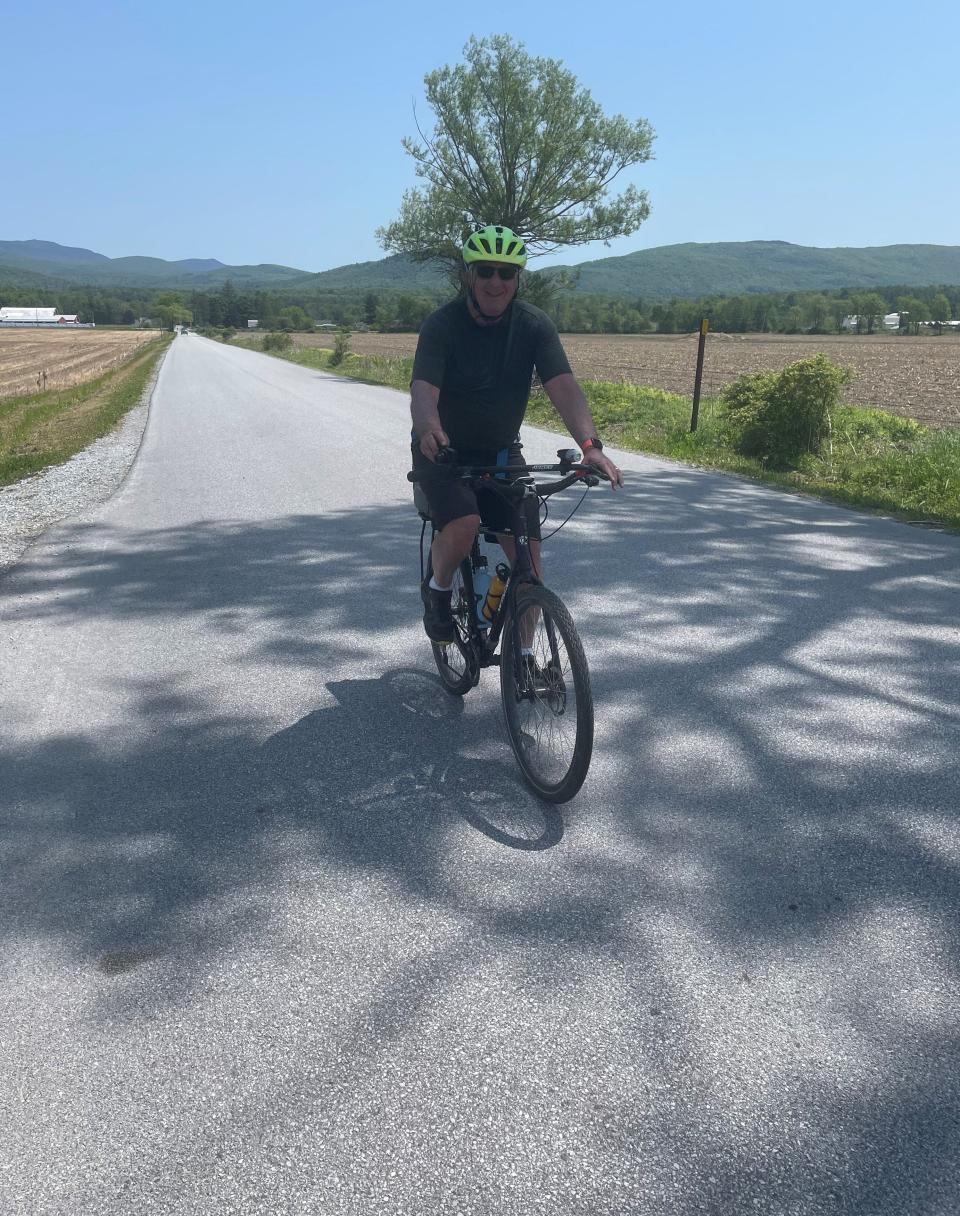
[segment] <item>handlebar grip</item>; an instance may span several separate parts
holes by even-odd
[[[538,493],[544,496],[555,493],[569,486],[580,479],[574,472],[554,482],[538,484],[537,489]]]

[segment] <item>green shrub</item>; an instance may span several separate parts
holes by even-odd
[[[791,468],[806,454],[819,452],[822,441],[829,431],[831,413],[838,405],[841,391],[853,376],[849,371],[819,354],[811,358],[792,362],[779,373],[761,373],[740,377],[722,391],[721,399],[729,420],[734,446],[738,452],[775,468]]]
[[[262,349],[266,351],[286,351],[292,349],[293,341],[290,333],[285,331],[267,333],[264,337],[262,343]]]
[[[220,332],[221,341],[228,344],[235,335],[236,331],[230,327],[224,327]]]
[[[756,373],[742,375],[722,390],[721,399],[732,423],[739,428],[753,424],[766,410],[769,397],[776,383],[777,373]]]
[[[335,336],[333,353],[330,359],[329,366],[338,366],[342,363],[349,352],[350,341],[352,337],[352,333],[349,327],[344,326],[338,329]]]

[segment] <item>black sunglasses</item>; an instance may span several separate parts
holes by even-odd
[[[518,271],[518,267],[511,265],[506,265],[497,267],[485,265],[475,265],[474,269],[477,276],[483,279],[491,279],[496,273],[502,281],[510,281],[517,277]]]

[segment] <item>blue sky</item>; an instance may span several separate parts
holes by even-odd
[[[574,262],[684,241],[775,239],[825,247],[913,243],[960,244],[960,72],[960,7],[884,3],[659,3],[514,3],[510,6],[352,3],[327,6],[287,0],[197,0],[179,5],[0,2],[0,35],[5,44],[0,152],[0,240],[47,239],[116,256],[214,257],[231,264],[273,262],[315,271],[383,256],[374,229],[396,217],[403,191],[417,183],[400,140],[415,133],[413,107],[428,122],[422,77],[437,67],[458,62],[470,34],[510,33],[534,55],[561,59],[606,111],[649,120],[656,131],[655,160],[622,176],[650,192],[652,217],[630,237],[569,251],[548,261]]]

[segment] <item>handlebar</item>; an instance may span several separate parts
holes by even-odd
[[[435,463],[448,469],[451,475],[462,480],[490,483],[492,488],[499,488],[496,483],[496,475],[508,474],[513,475],[513,480],[526,479],[533,473],[544,472],[560,472],[564,474],[559,480],[533,484],[538,497],[547,497],[578,482],[592,488],[602,480],[609,480],[606,474],[596,467],[580,463],[578,453],[571,449],[558,450],[559,464],[525,464],[503,465],[461,466],[457,463],[457,452],[451,448],[440,448]],[[414,484],[421,479],[415,470],[407,473],[407,480]]]

